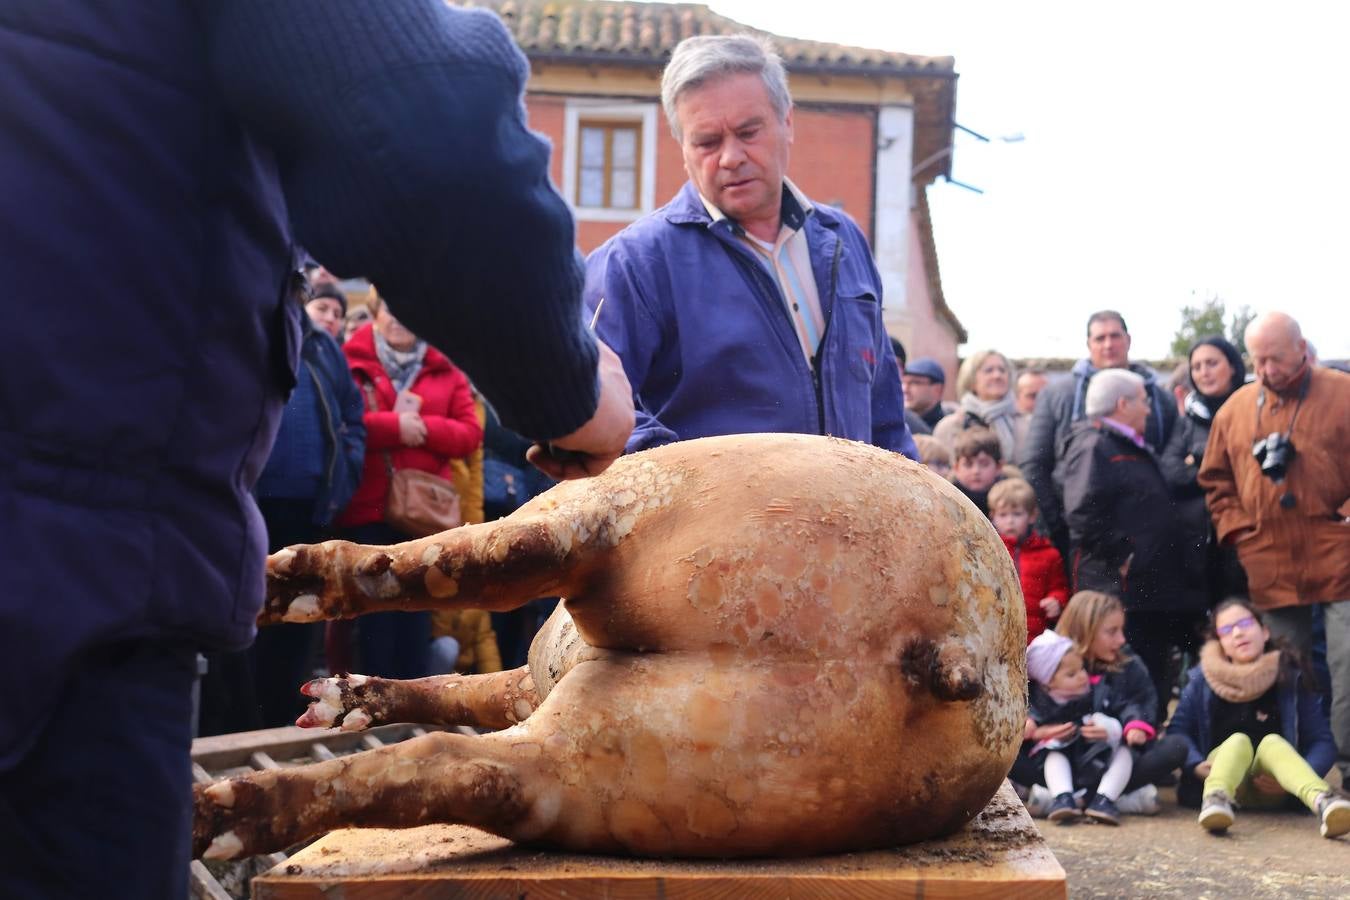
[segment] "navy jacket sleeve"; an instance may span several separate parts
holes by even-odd
[[[1211,748],[1202,746],[1201,731],[1201,718],[1204,714],[1203,691],[1207,686],[1200,671],[1197,666],[1191,671],[1189,680],[1173,713],[1167,728],[1167,735],[1175,735],[1183,739],[1187,747],[1187,753],[1183,768],[1184,772],[1189,773],[1205,759]]]
[[[198,0],[214,77],[229,107],[275,155],[296,237],[317,259],[339,274],[368,277],[410,328],[455,359],[493,403],[505,425],[534,439],[551,439],[573,431],[591,418],[597,403],[597,348],[580,315],[582,272],[570,212],[548,179],[549,145],[526,128],[522,94],[529,67],[499,19],[489,11],[452,8],[440,0],[296,0]]]
[[[1297,690],[1298,742],[1297,749],[1318,776],[1324,776],[1329,772],[1336,760],[1336,748],[1328,720],[1322,709],[1318,696],[1310,691]]]
[[[339,349],[335,358],[335,366],[340,366],[339,373],[342,377],[336,378],[336,390],[344,426],[342,451],[345,457],[349,483],[343,486],[345,490],[342,505],[354,494],[363,472],[366,434],[363,419],[364,401],[360,390],[351,376],[345,355]]]

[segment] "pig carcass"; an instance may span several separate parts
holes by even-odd
[[[395,682],[355,675],[312,682],[303,689],[316,700],[300,723],[358,728],[391,720],[501,728],[490,734],[436,733],[348,758],[229,779],[195,790],[194,853],[223,858],[276,850],[336,827],[461,823],[533,845],[576,851],[675,857],[797,856],[892,846],[954,832],[986,805],[1008,771],[1021,738],[1025,712],[1025,622],[1018,581],[1008,553],[983,515],[950,485],[903,457],[861,444],[814,435],[734,435],[677,443],[621,459],[600,477],[561,484],[507,518],[385,548],[334,542],[283,549],[269,560],[268,596],[260,622],[308,621],[380,611],[469,606],[505,611],[541,595],[566,598],[532,645],[528,667],[512,672]]]

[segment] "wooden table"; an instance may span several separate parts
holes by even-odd
[[[743,898],[1026,898],[1066,898],[1065,874],[1006,781],[986,809],[962,831],[948,838],[896,849],[806,859],[721,861],[646,860],[547,852],[519,847],[506,840],[467,827],[434,825],[402,830],[350,829],[332,832],[253,881],[255,900],[428,900],[434,898],[549,900],[556,898],[608,898],[614,900],[709,898],[736,900]]]

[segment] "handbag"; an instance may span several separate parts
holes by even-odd
[[[431,473],[415,469],[395,469],[390,451],[383,452],[389,486],[385,507],[384,521],[391,527],[415,538],[423,537],[463,525],[459,496],[451,481]],[[366,382],[363,386],[371,411],[380,412],[373,384]]]

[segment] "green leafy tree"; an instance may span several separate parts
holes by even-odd
[[[1256,317],[1256,313],[1248,305],[1244,305],[1231,315],[1229,330],[1229,339],[1243,356],[1247,356],[1247,350],[1245,346],[1245,330],[1248,324]]]
[[[1226,333],[1225,322],[1226,313],[1224,301],[1217,296],[1212,296],[1197,306],[1183,306],[1181,311],[1182,323],[1175,335],[1170,348],[1174,357],[1185,357],[1189,349],[1199,338],[1211,335],[1222,335]]]

